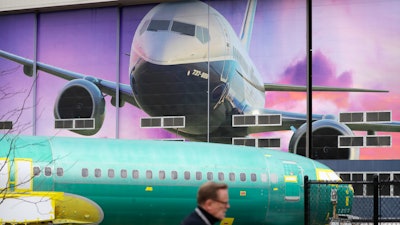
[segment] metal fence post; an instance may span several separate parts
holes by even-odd
[[[309,179],[307,175],[305,176],[304,177],[304,225],[308,225],[309,223]]]
[[[378,193],[379,195],[379,185],[378,176],[376,173],[373,177],[374,194],[373,199],[374,208],[373,210],[374,214],[373,217],[374,225],[378,225],[379,209],[379,201],[378,203],[379,198]]]

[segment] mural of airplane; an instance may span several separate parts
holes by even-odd
[[[268,149],[212,143],[140,140],[102,139],[66,137],[21,136],[0,136],[0,222],[14,224],[38,224],[51,222],[55,224],[134,224],[138,225],[177,224],[192,210],[196,207],[196,193],[199,186],[206,181],[225,182],[229,185],[230,208],[221,224],[304,224],[304,175],[308,176],[310,180],[337,181],[341,180],[336,173],[321,163],[295,154]],[[334,209],[331,200],[331,190],[336,189],[337,195],[336,213],[350,214],[353,202],[353,187],[347,183],[336,185],[312,185],[310,193],[310,224],[326,224]]]
[[[56,119],[86,118],[95,118],[95,129],[70,130],[83,135],[94,135],[102,126],[105,109],[104,94],[112,96],[112,103],[121,106],[125,103],[138,107],[152,117],[185,116],[185,127],[166,129],[190,140],[226,143],[232,143],[232,138],[245,136],[255,133],[286,130],[294,131],[288,150],[305,156],[306,114],[264,108],[266,91],[306,91],[306,87],[263,83],[260,74],[248,54],[248,50],[257,1],[250,0],[247,7],[241,33],[238,37],[227,20],[217,11],[201,1],[162,3],[150,10],[142,20],[136,30],[131,47],[129,72],[130,84],[122,84],[100,79],[31,60],[0,50],[0,56],[24,65],[24,73],[32,76],[34,64],[37,69],[69,81],[61,91],[55,103],[54,112]],[[358,159],[360,150],[356,147],[338,148],[338,135],[353,136],[353,130],[373,132],[380,131],[400,132],[400,122],[343,124],[335,116],[314,114],[312,127],[313,133],[313,158],[326,159],[332,158],[347,159]],[[265,126],[233,126],[233,115],[260,115],[263,114],[276,114],[281,116],[282,121],[279,125]],[[313,86],[313,91],[386,92],[381,90]]]

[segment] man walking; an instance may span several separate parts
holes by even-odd
[[[212,225],[219,221],[224,220],[227,209],[230,208],[229,201],[228,190],[228,186],[223,183],[207,182],[200,186],[197,195],[197,201],[198,205],[193,212],[188,215],[181,223],[181,225]]]

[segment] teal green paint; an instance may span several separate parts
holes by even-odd
[[[178,224],[196,205],[196,193],[199,186],[207,180],[207,172],[213,172],[213,181],[218,181],[218,173],[224,173],[224,182],[228,183],[231,207],[227,213],[227,217],[234,217],[234,224],[303,224],[303,176],[308,175],[312,181],[316,179],[316,168],[328,169],[318,162],[296,155],[272,150],[218,144],[151,141],[72,138],[19,137],[13,155],[8,159],[19,158],[31,158],[34,166],[42,168],[51,167],[53,173],[49,178],[42,173],[34,179],[34,191],[57,191],[76,194],[90,199],[98,204],[104,212],[103,224],[136,224],[140,225],[169,224]],[[329,193],[321,195],[317,201],[312,203],[313,209],[313,220],[316,224],[325,222],[326,213],[333,211]],[[5,157],[10,144],[3,140],[0,144],[0,157]],[[297,182],[285,182],[284,175],[297,176]],[[135,179],[132,175],[133,170],[139,170],[139,178]],[[171,179],[171,171],[176,171],[178,175],[177,179]],[[56,174],[57,168],[63,168],[63,177]],[[121,170],[127,170],[127,178],[120,177]],[[88,177],[82,177],[82,169],[88,169]],[[101,177],[95,177],[95,169],[101,169]],[[235,173],[235,181],[229,181],[229,173]],[[108,177],[108,169],[114,170],[114,177]],[[152,171],[152,179],[146,178],[146,171]],[[202,172],[202,178],[196,181],[196,172]],[[246,174],[246,181],[240,181],[240,173]],[[159,179],[159,171],[165,172],[165,178]],[[185,179],[184,172],[190,172],[190,179]],[[337,206],[344,207],[345,203],[341,199]],[[256,174],[256,180],[251,182],[251,174]],[[323,191],[330,192],[329,187]],[[298,197],[297,201],[292,199]],[[263,175],[266,180],[262,180]]]

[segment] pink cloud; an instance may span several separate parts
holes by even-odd
[[[321,51],[316,51],[313,55],[312,62],[313,60],[313,85],[336,87],[352,87],[353,83],[353,75],[350,70],[337,74],[336,65]],[[278,106],[283,110],[287,110],[300,109],[304,112],[306,108],[306,93],[296,92],[287,92],[283,93],[268,93],[267,98],[268,107],[274,106]],[[349,107],[349,92],[313,92],[313,99],[316,103],[322,103],[313,107],[318,111],[324,110],[322,111],[327,112],[326,108],[321,106],[330,105],[334,105],[337,107],[331,108],[331,113],[337,113],[337,109]],[[280,76],[282,78],[277,82],[283,84],[302,85],[306,85],[307,81],[306,72],[307,74],[306,68],[307,64],[306,57],[294,62],[288,66]]]

